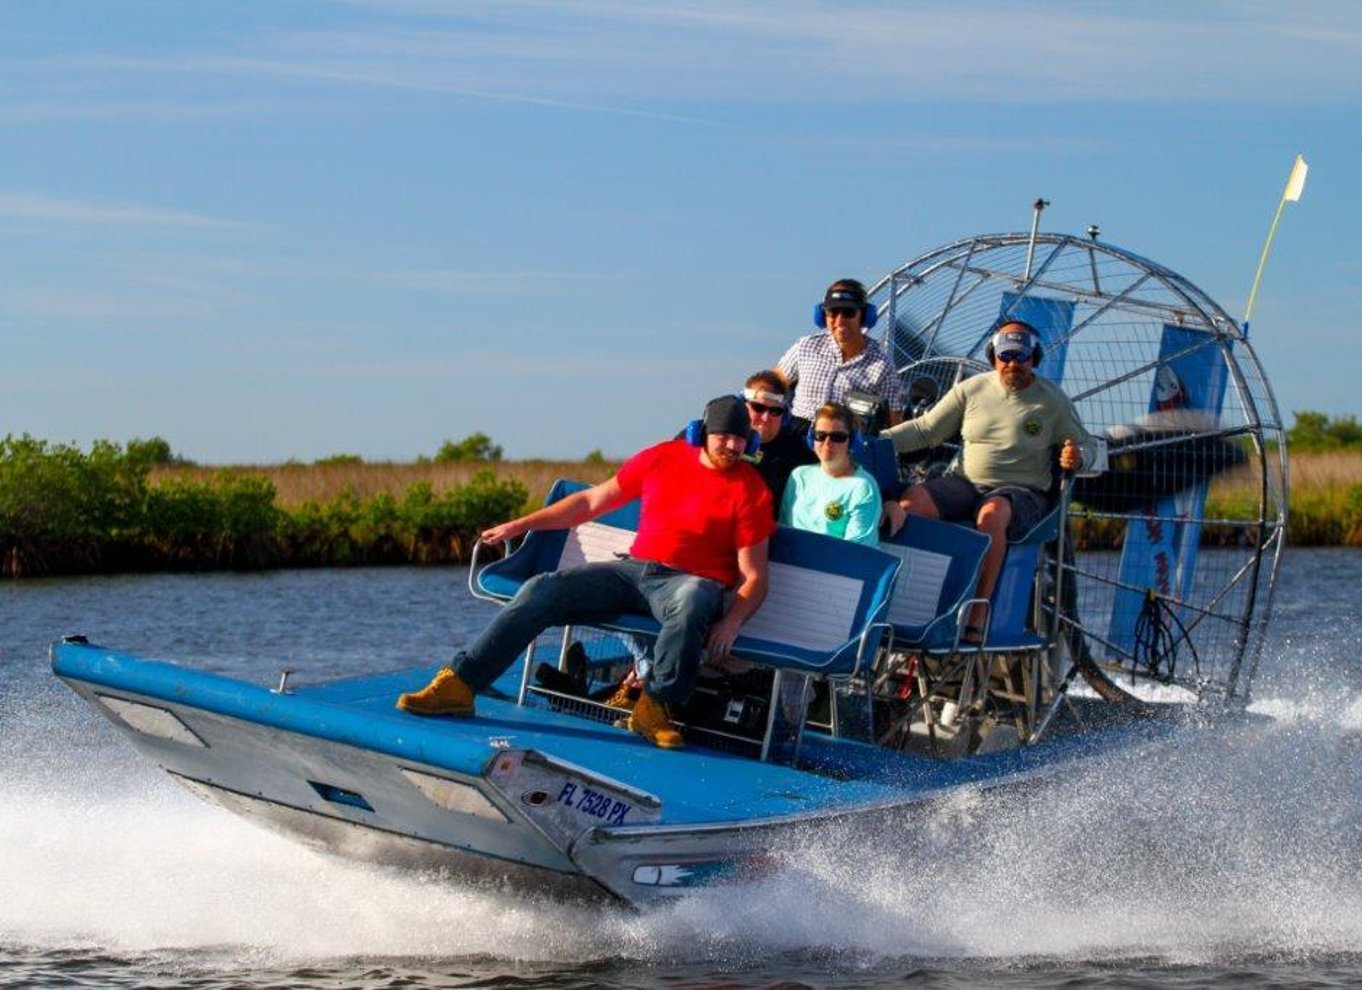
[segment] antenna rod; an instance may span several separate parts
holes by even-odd
[[[1261,253],[1258,266],[1249,295],[1242,327],[1243,336],[1248,336],[1251,317],[1261,279],[1275,234],[1286,203],[1299,201],[1303,190],[1308,172],[1308,165],[1302,154],[1297,154],[1283,192],[1276,209],[1268,234]]]
[[[1043,198],[1038,198],[1033,205],[1033,216],[1024,274],[1024,280],[1030,280],[1041,213],[1051,203]]]

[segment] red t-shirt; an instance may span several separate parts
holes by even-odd
[[[680,439],[657,444],[634,455],[621,468],[616,477],[627,499],[642,498],[639,528],[630,554],[733,586],[738,581],[737,551],[767,539],[775,529],[769,490],[753,466],[742,461],[726,472],[706,466],[701,460],[701,450]]]

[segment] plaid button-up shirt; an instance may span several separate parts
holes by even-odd
[[[801,337],[780,359],[777,369],[797,384],[792,410],[794,415],[811,421],[820,406],[829,401],[844,402],[847,391],[861,391],[873,394],[884,400],[891,411],[901,413],[905,404],[901,383],[882,345],[867,335],[863,352],[850,360],[843,360],[840,349],[829,332],[821,332]]]

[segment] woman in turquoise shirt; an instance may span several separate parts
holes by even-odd
[[[870,474],[856,465],[851,455],[854,421],[850,410],[840,403],[828,402],[816,412],[809,435],[811,445],[819,460],[819,464],[799,466],[792,473],[784,494],[779,521],[787,525],[875,546],[877,542],[882,503],[877,484]]]

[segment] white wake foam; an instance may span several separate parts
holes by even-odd
[[[1362,950],[1361,754],[1337,722],[1318,717],[1309,702],[1282,702],[1273,724],[1197,737],[1172,750],[1151,750],[1141,759],[1092,767],[1069,778],[1008,795],[963,794],[910,820],[813,836],[774,851],[784,868],[757,887],[706,895],[648,915],[526,900],[518,895],[465,889],[438,878],[370,868],[319,855],[196,799],[142,760],[74,758],[59,738],[30,739],[44,751],[24,753],[27,773],[0,764],[6,799],[0,806],[0,941],[56,948],[96,945],[120,954],[189,949],[271,961],[365,956],[490,957],[569,964],[621,956],[646,961],[755,958],[813,949],[871,957],[1156,957],[1195,963],[1244,951],[1347,952]],[[1347,709],[1354,725],[1362,718],[1361,698]]]

